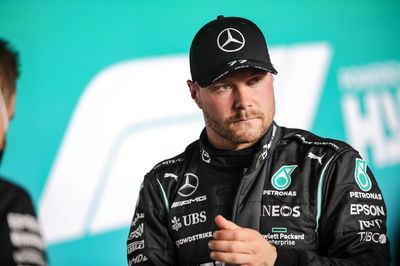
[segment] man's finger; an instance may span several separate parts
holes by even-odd
[[[213,251],[229,252],[242,253],[250,253],[250,251],[246,242],[241,241],[237,241],[217,240],[212,240],[208,243],[208,247]]]
[[[244,229],[240,228],[236,229],[225,229],[214,231],[212,236],[214,240],[219,240],[238,241],[248,241],[252,239],[252,236],[248,234],[248,231]]]
[[[210,258],[214,260],[232,264],[250,264],[253,259],[250,254],[236,253],[232,253],[222,252],[212,251],[210,254]]]
[[[221,215],[217,215],[215,218],[215,221],[217,225],[220,229],[237,229],[241,227],[232,222],[226,219]]]

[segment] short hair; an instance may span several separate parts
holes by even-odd
[[[0,38],[0,75],[3,76],[4,81],[3,85],[2,92],[8,96],[15,92],[16,88],[16,81],[19,76],[19,54],[10,47],[9,43],[5,40]]]

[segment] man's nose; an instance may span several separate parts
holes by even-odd
[[[235,108],[238,109],[244,109],[248,108],[252,106],[251,99],[251,93],[250,89],[245,86],[238,86],[235,90]]]

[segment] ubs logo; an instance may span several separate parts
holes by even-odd
[[[178,193],[180,195],[184,197],[187,197],[193,194],[196,190],[198,186],[199,182],[198,178],[195,174],[189,173],[187,173],[184,175],[185,179],[185,183],[179,188]]]
[[[175,216],[171,219],[172,229],[178,232],[182,226],[189,227],[187,226],[195,225],[201,223],[203,223],[207,221],[207,218],[206,211],[202,211],[199,213],[191,213],[187,215],[181,216],[183,217],[178,218]],[[181,218],[183,218],[183,220],[181,223]],[[183,221],[183,226],[182,224]]]

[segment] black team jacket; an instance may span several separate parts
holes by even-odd
[[[264,238],[277,247],[278,255],[276,265],[390,265],[389,241],[386,235],[386,207],[380,190],[372,173],[357,151],[344,142],[322,138],[303,130],[280,127],[274,122],[269,130],[254,148],[254,152],[248,167],[244,168],[232,197],[224,197],[224,188],[220,186],[218,173],[228,172],[232,166],[222,152],[215,152],[206,144],[207,138],[204,130],[199,140],[190,144],[182,154],[157,164],[145,177],[140,192],[127,241],[128,265],[225,265],[224,263],[214,262],[209,258],[210,251],[207,244],[212,238],[212,232],[218,229],[213,219],[216,215],[221,214],[241,226],[257,230]]]
[[[0,266],[24,265],[35,266],[42,266],[47,265],[47,260],[44,241],[41,236],[39,227],[30,196],[24,189],[1,178],[0,179]]]

